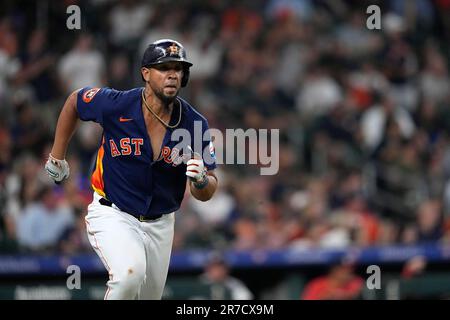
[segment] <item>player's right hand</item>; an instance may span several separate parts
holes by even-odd
[[[69,177],[70,173],[70,170],[68,162],[65,159],[61,160],[55,158],[50,154],[49,153],[49,157],[45,165],[45,169],[50,178],[52,179],[58,184]]]

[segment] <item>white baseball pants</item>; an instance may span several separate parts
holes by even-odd
[[[110,207],[99,204],[100,197],[95,191],[93,201],[88,207],[88,213],[85,219],[89,241],[105,266],[109,274],[105,296],[105,300],[124,299],[161,299],[167,276],[174,233],[175,213],[165,214],[160,218],[152,221],[142,222],[129,214],[120,210],[116,206]]]

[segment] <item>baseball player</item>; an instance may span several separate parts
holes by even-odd
[[[88,212],[85,220],[90,243],[102,261],[109,274],[105,299],[161,299],[168,271],[174,232],[174,213],[180,207],[188,180],[191,194],[197,199],[207,202],[213,195],[217,186],[217,178],[213,171],[216,166],[213,156],[207,161],[201,158],[202,150],[191,150],[196,143],[189,143],[187,156],[175,147],[179,142],[171,139],[174,130],[185,129],[194,137],[194,122],[200,123],[207,138],[203,138],[200,145],[205,151],[213,147],[207,133],[208,121],[188,103],[178,96],[179,88],[187,85],[191,63],[187,61],[185,49],[179,42],[164,38],[149,45],[142,58],[141,74],[146,86],[126,91],[118,91],[108,88],[83,88],[72,93],[66,101],[58,119],[53,146],[45,167],[49,176],[58,184],[69,177],[69,166],[65,158],[67,148],[76,126],[78,119],[97,122],[103,127],[103,135],[91,179],[91,184],[94,191],[92,203],[88,207]]]

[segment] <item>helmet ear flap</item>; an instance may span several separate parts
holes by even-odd
[[[181,87],[185,87],[187,84],[189,79],[190,73],[189,67],[185,66],[183,69],[183,76],[181,82]]]

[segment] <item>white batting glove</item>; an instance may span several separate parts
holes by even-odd
[[[55,181],[58,184],[69,177],[70,174],[70,170],[68,162],[65,159],[61,160],[55,158],[50,154],[49,153],[49,157],[45,165],[45,169],[49,177]]]
[[[187,166],[186,175],[191,178],[191,180],[197,183],[203,182],[206,176],[206,168],[204,167],[204,163],[202,159],[191,159],[187,161]]]

